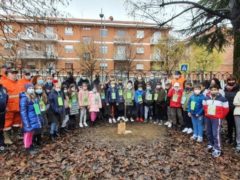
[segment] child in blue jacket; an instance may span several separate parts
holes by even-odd
[[[142,84],[138,84],[138,88],[135,92],[134,98],[136,110],[136,118],[137,116],[136,121],[139,122],[144,122],[144,102],[143,104],[144,93],[143,89]]]
[[[115,81],[111,81],[110,84],[110,86],[107,91],[106,96],[106,103],[110,112],[109,115],[109,121],[110,125],[112,123],[116,123],[116,118],[117,114],[116,112],[118,104],[119,98],[118,89],[117,89]]]
[[[201,86],[199,85],[195,85],[194,88],[194,94],[189,98],[188,105],[188,114],[190,118],[191,116],[193,127],[194,132],[192,137],[190,138],[197,141],[198,142],[202,142],[203,140],[203,126],[204,128],[203,122],[203,118],[204,112],[202,103],[204,99],[204,95],[201,92]]]

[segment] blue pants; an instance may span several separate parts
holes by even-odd
[[[194,131],[193,135],[197,137],[203,137],[203,116],[197,117],[193,115],[192,117],[193,131]]]
[[[138,104],[137,102],[136,106],[136,110],[137,114],[136,117],[139,118],[144,118],[144,105],[142,104]]]
[[[206,119],[207,126],[207,130],[208,144],[212,146],[213,146],[213,148],[217,150],[221,150],[221,139],[220,135],[221,131],[221,121],[223,120],[219,119],[210,119],[206,118],[205,121]]]
[[[56,133],[57,133],[58,129],[58,123],[54,121],[52,123],[51,121],[50,130],[50,134],[52,135]]]

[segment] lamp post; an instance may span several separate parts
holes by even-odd
[[[103,34],[102,30],[103,32],[103,21],[104,15],[102,11],[102,8],[101,10],[101,14],[100,12],[99,16],[101,19],[101,28],[100,32],[101,44],[101,52],[102,50],[101,55],[101,61],[100,65],[101,71],[102,83],[104,79],[103,75],[104,67],[104,60],[102,46],[103,48],[103,37],[102,32]]]

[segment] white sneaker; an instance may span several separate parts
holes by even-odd
[[[200,143],[203,142],[203,137],[198,136],[197,141],[198,142]]]
[[[112,120],[113,123],[116,123],[116,119],[114,117]]]
[[[195,140],[199,139],[198,138],[197,136],[193,135],[193,137],[192,135],[190,139]]]
[[[129,121],[134,122],[134,119],[132,118],[129,119],[131,120]]]
[[[168,124],[168,128],[171,128],[172,127],[172,123],[169,122]]]
[[[221,151],[220,150],[216,150],[216,149],[212,152],[212,156],[215,158],[219,157],[220,155],[221,157]]]
[[[165,124],[164,122],[164,125],[168,126],[170,122],[168,120]]]
[[[118,117],[117,120],[118,123],[120,121],[122,117]]]
[[[85,127],[88,127],[88,124],[85,122],[83,123]]]
[[[193,132],[192,128],[188,128],[187,133],[188,134],[192,134]]]
[[[113,119],[109,118],[109,123],[112,124],[112,120]]]
[[[127,122],[129,121],[128,118],[124,118],[126,123]]]
[[[81,123],[79,123],[79,127],[82,128],[83,128],[83,124]]]
[[[163,121],[161,119],[158,125],[162,126],[163,125]]]
[[[187,133],[188,132],[188,128],[184,128],[182,131],[183,133]]]

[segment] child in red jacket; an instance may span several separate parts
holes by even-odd
[[[225,118],[228,113],[229,109],[229,105],[227,99],[220,94],[218,85],[214,85],[210,87],[210,95],[205,97],[203,104],[205,115],[206,122],[207,126],[207,131],[208,143],[208,147],[207,147],[209,151],[212,151],[212,156],[216,158],[220,156],[221,154],[221,121]]]
[[[180,87],[180,84],[176,82],[173,87],[168,93],[168,97],[170,98],[170,120],[172,120],[172,127],[173,125],[174,129],[178,129],[178,125],[180,125],[180,128],[182,128],[184,124],[182,114],[182,108],[181,101],[183,93],[183,91]],[[167,127],[171,127],[171,124],[170,126]],[[177,121],[178,119],[178,123]]]

